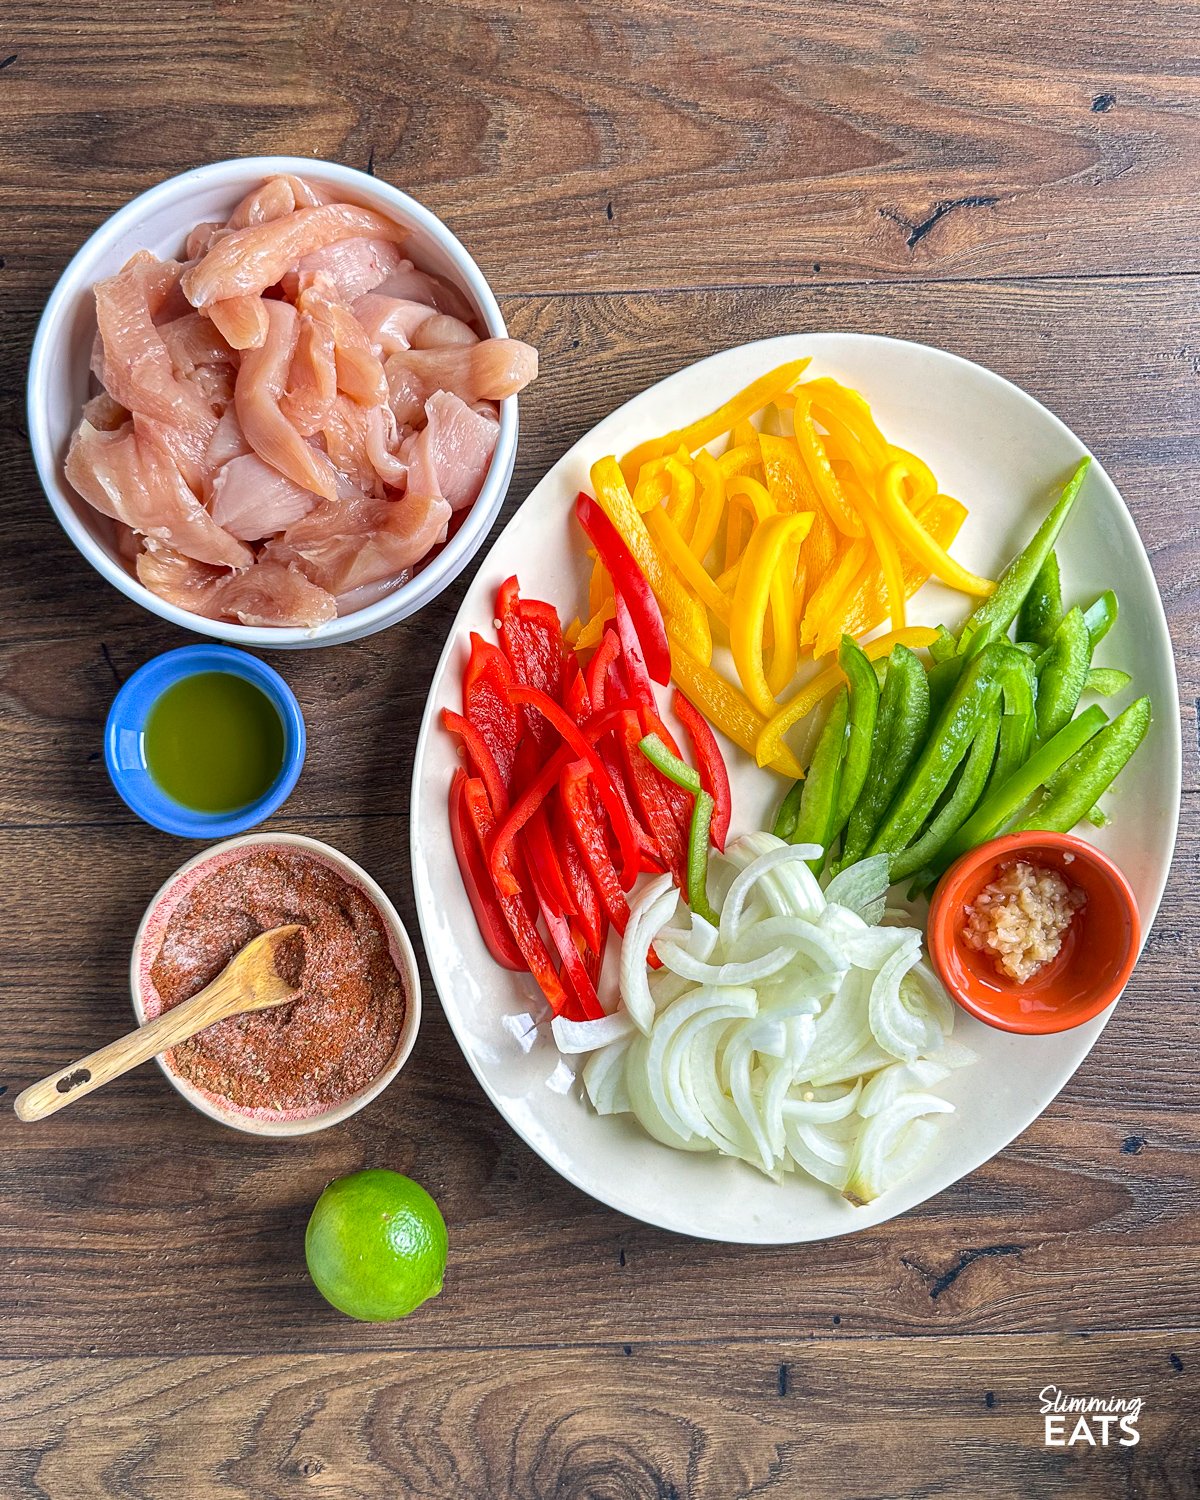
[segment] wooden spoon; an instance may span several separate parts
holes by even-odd
[[[25,1089],[15,1100],[15,1112],[22,1121],[36,1121],[44,1118],[220,1020],[239,1014],[271,1008],[296,999],[298,988],[276,970],[275,959],[283,942],[304,930],[295,924],[264,932],[242,948],[212,982],[188,1000],[154,1018],[132,1032]]]

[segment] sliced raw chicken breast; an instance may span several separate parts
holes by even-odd
[[[454,392],[469,406],[481,400],[499,400],[517,393],[537,376],[537,351],[530,346],[512,339],[488,339],[471,346],[451,346],[434,349],[410,349],[390,356],[385,366],[393,412],[399,424],[417,425],[425,401],[438,390]]]
[[[470,304],[458,289],[437,277],[415,267],[411,261],[405,261],[375,288],[382,294],[395,298],[421,302],[433,307],[436,311],[448,314],[467,322],[473,321],[474,314]]]
[[[400,438],[394,417],[389,407],[381,405],[368,411],[365,433],[365,442],[367,457],[382,481],[389,487],[399,489],[409,484],[408,465],[398,454]]]
[[[414,334],[433,317],[439,316],[425,303],[384,296],[376,291],[357,298],[351,310],[379,357],[385,359],[392,354],[411,348]]]
[[[247,625],[315,627],[335,617],[338,609],[332,596],[311,582],[303,573],[280,562],[259,561],[241,573],[230,574],[199,563],[156,541],[150,539],[136,564],[139,580],[155,594],[182,609],[214,619],[231,619]]]
[[[281,283],[285,295],[293,299],[320,275],[335,287],[339,299],[348,304],[377,287],[406,262],[396,244],[386,240],[359,236],[338,241],[301,258],[295,271],[284,276]]]
[[[84,421],[73,438],[66,462],[66,476],[82,497],[102,513],[148,537],[155,537],[191,558],[218,566],[244,568],[254,559],[249,548],[216,525],[187,484],[177,466],[158,444],[138,436],[132,424],[110,432],[101,432]]]
[[[318,276],[313,285],[300,294],[296,305],[300,314],[327,328],[332,339],[337,388],[362,406],[377,406],[387,401],[388,388],[382,365],[367,335],[350,310],[339,300],[334,285],[323,276]]]
[[[152,318],[179,274],[175,263],[162,263],[140,252],[119,272],[95,287],[97,322],[103,348],[103,383],[111,396],[130,410],[174,426],[207,444],[217,420],[202,393],[192,383],[177,378],[168,349]]]
[[[351,492],[355,487],[365,496],[382,496],[382,484],[372,461],[368,447],[369,411],[339,393],[335,398],[323,422],[320,435],[330,462],[349,481]]]
[[[265,301],[270,326],[264,347],[244,352],[237,377],[234,398],[237,415],[248,444],[262,459],[297,484],[331,501],[336,495],[336,480],[328,460],[305,441],[280,408],[297,340],[298,318],[295,309],[288,302]]]
[[[428,349],[460,345],[472,345],[480,342],[479,336],[470,325],[458,318],[445,314],[435,314],[418,326],[411,339],[411,346],[415,348]]]
[[[228,221],[228,229],[233,230],[275,221],[301,208],[314,207],[326,201],[312,184],[291,174],[283,174],[269,179],[246,195],[235,208]]]
[[[394,592],[410,580],[412,571],[406,569],[395,575],[351,590],[336,597],[337,614],[342,617],[375,603]]]
[[[182,317],[157,325],[159,334],[167,348],[173,370],[178,378],[188,377],[200,366],[232,363],[236,358],[235,352],[210,319],[190,309]]]
[[[481,490],[493,457],[499,430],[498,423],[475,412],[457,396],[449,392],[436,392],[425,404],[426,424],[405,441],[401,456],[408,465],[408,490],[412,494],[441,495],[456,512],[473,503]]]
[[[327,204],[298,210],[276,221],[235,230],[215,244],[204,258],[184,272],[181,284],[190,302],[198,309],[234,296],[257,295],[274,285],[306,255],[333,243],[360,235],[402,243],[408,232],[376,212],[348,204]]]
[[[333,331],[328,324],[301,314],[296,346],[289,369],[287,387],[280,400],[280,410],[303,437],[310,437],[319,431],[326,421],[337,394],[337,382]]]
[[[323,503],[265,548],[264,557],[301,567],[311,580],[335,595],[342,595],[411,569],[445,538],[451,512],[448,503],[441,498],[408,496],[392,501],[361,496],[338,504]]]
[[[268,330],[268,319],[265,303],[260,296],[238,296],[210,304],[205,311],[227,343],[235,350],[258,349],[265,343]]]
[[[130,413],[110,396],[106,391],[102,390],[87,401],[83,409],[83,420],[99,431],[114,431],[124,425],[130,418]]]
[[[221,417],[205,455],[205,466],[211,476],[231,459],[251,452],[238,420],[235,407],[231,405]]]
[[[214,522],[234,537],[250,543],[281,532],[307,514],[320,501],[312,491],[298,486],[252,453],[233,457],[212,476],[209,511]]]

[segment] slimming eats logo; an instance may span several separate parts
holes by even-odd
[[[1068,1395],[1055,1385],[1048,1385],[1041,1390],[1039,1398],[1044,1419],[1045,1445],[1049,1447],[1068,1447],[1077,1444],[1106,1447],[1110,1445],[1110,1432],[1119,1446],[1135,1446],[1141,1441],[1137,1423],[1145,1403],[1142,1397],[1084,1397]]]

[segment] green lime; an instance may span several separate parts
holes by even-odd
[[[404,1317],[441,1291],[447,1258],[448,1238],[445,1223],[434,1199],[414,1180],[387,1169],[368,1169],[330,1182],[316,1203],[306,1230],[305,1247],[308,1269],[319,1291],[334,1307],[353,1318],[365,1321],[386,1321]]]

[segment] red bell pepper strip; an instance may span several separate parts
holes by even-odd
[[[589,949],[596,950],[602,946],[605,922],[599,898],[587,865],[574,840],[571,824],[561,792],[562,776],[560,776],[560,794],[553,799],[550,810],[553,835],[561,869],[571,895],[571,910],[574,915],[574,922]],[[612,877],[619,893],[619,884],[609,861]]]
[[[686,881],[686,845],[673,809],[664,789],[667,783],[641,752],[642,728],[638,715],[632,708],[623,712],[619,733],[627,771],[632,785],[635,803],[657,847],[660,860],[671,872],[682,889]],[[688,815],[690,820],[691,808],[689,799]]]
[[[534,811],[524,830],[524,844],[526,860],[536,893],[565,915],[572,916],[577,915],[577,906],[552,839],[546,815],[546,803]]]
[[[497,646],[472,633],[470,655],[464,672],[463,691],[463,715],[487,741],[506,787],[511,787],[513,766],[521,733],[521,716],[508,700],[507,689],[514,679],[508,659]]]
[[[592,803],[590,782],[591,770],[587,762],[575,760],[569,763],[562,772],[559,780],[560,803],[564,817],[570,827],[572,841],[586,867],[597,895],[608,919],[620,934],[624,933],[630,913],[620,878],[610,856],[603,826]]]
[[[615,630],[607,627],[587,667],[586,682],[593,712],[598,712],[606,706],[606,682],[609,667],[620,654],[621,646],[620,639]]]
[[[604,804],[620,849],[622,861],[622,881],[629,889],[636,875],[638,856],[633,830],[619,796],[596,749],[566,712],[543,692],[533,687],[515,685],[509,690],[510,702],[536,710],[558,733],[573,753],[573,758],[581,758],[587,761],[594,775],[594,784]]]
[[[605,1014],[565,916],[544,899],[539,892],[539,906],[553,943],[561,957],[561,974],[571,995],[578,1003],[581,1019],[598,1019]],[[570,1007],[564,1007],[560,1013],[570,1015]]]
[[[728,772],[712,729],[703,715],[682,693],[675,691],[672,707],[685,728],[691,741],[703,789],[714,799],[714,810],[711,828],[711,839],[716,848],[723,852],[731,821],[731,793]]]
[[[513,868],[512,855],[516,838],[541,805],[570,757],[566,750],[560,749],[534,781],[519,797],[498,827],[489,847],[489,863],[494,881],[501,897],[519,892],[520,883]]]
[[[503,884],[496,884],[497,900],[527,969],[535,979],[547,1001],[557,1013],[565,1003],[566,995],[562,983],[536,927],[536,921],[526,904],[519,879],[511,866],[511,846],[507,845],[499,851],[499,864],[506,878]],[[465,789],[465,798],[468,811],[474,822],[481,845],[491,836],[492,820],[482,782],[474,781],[474,789],[469,781]],[[493,873],[498,865],[495,843],[488,865]]]
[[[543,601],[520,598],[515,577],[502,584],[497,596],[497,613],[501,645],[519,682],[542,691],[557,702],[561,700],[567,661],[567,652],[558,615],[553,606]]]
[[[656,841],[642,823],[640,814],[635,807],[624,755],[620,740],[613,747],[601,740],[597,747],[602,761],[622,804],[635,837],[638,853],[638,873],[662,873],[665,868]]]
[[[663,793],[675,819],[681,842],[685,846],[689,836],[693,811],[693,797],[669,778],[664,776],[662,780]],[[671,753],[681,759],[678,747],[672,735],[654,709],[643,706],[638,710],[644,734],[656,734]]]
[[[583,672],[573,654],[568,664],[566,681],[563,694],[563,705],[574,718],[578,724],[590,717],[592,710],[591,701]]]
[[[444,728],[460,737],[467,752],[473,773],[483,781],[493,812],[500,818],[507,812],[509,801],[508,790],[494,754],[483,733],[464,717],[444,708],[441,715]]]
[[[593,986],[598,988],[600,976],[602,971],[609,930],[607,926],[602,932],[598,948],[594,948],[589,945],[585,950],[583,956],[584,964]]]
[[[461,766],[455,773],[451,784],[449,808],[452,839],[462,878],[484,943],[497,964],[514,971],[527,971],[527,965],[515,941],[499,902],[484,853],[479,830],[485,826],[490,831],[492,818],[483,781],[473,781]],[[466,805],[469,794],[476,798],[477,810],[473,818]]]
[[[615,604],[615,618],[621,643],[623,663],[630,686],[630,696],[639,703],[652,707],[655,702],[652,686],[638,636],[623,594],[618,589]]]
[[[650,676],[665,686],[670,680],[671,671],[670,652],[663,617],[653,593],[622,537],[597,502],[583,491],[576,500],[576,515],[582,528],[595,547],[601,561],[611,577],[618,602],[624,596],[640,642]]]

